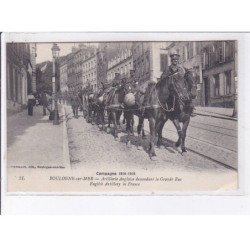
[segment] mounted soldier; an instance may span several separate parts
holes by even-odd
[[[135,75],[135,70],[130,70],[130,76],[127,81],[127,85],[128,83],[132,89],[132,91],[133,93],[136,89],[137,91],[138,85],[138,80]]]
[[[116,88],[119,87],[119,86],[121,82],[121,77],[120,73],[115,73],[115,77],[112,81],[112,87]]]
[[[180,55],[176,52],[172,52],[170,56],[171,60],[171,65],[167,67],[163,73],[162,74],[160,79],[168,78],[172,80],[173,82],[174,83],[181,82],[185,81],[184,80],[185,75],[188,70],[179,64]],[[190,97],[190,101],[188,105],[189,105],[191,116],[195,116],[195,114],[194,113],[193,115],[194,105],[192,101],[195,97],[191,91],[191,89],[188,89]],[[178,85],[179,87],[183,87],[184,86]],[[181,107],[181,111],[182,109],[184,107]]]

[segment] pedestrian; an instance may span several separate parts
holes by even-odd
[[[43,116],[46,116],[46,111],[47,109],[50,113],[49,105],[49,102],[47,93],[46,92],[42,92],[41,99],[42,104],[43,108]]]
[[[81,103],[80,99],[77,94],[73,95],[72,94],[71,100],[71,104],[73,112],[75,118],[78,118],[78,110]]]
[[[28,110],[28,114],[29,116],[33,116],[33,108],[36,104],[36,100],[34,95],[32,93],[28,95],[28,104],[27,102]]]

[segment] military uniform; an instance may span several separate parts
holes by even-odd
[[[184,78],[186,70],[181,66],[175,66],[171,65],[162,73],[161,78],[161,79],[165,79],[164,78],[172,76],[175,77],[175,76],[179,78]]]
[[[118,87],[120,85],[121,81],[120,74],[119,73],[115,73],[115,77],[112,82],[112,87]]]
[[[172,64],[162,73],[161,78],[162,79],[169,77],[173,77],[174,80],[179,81],[183,81],[187,70],[183,67],[179,65],[174,65]],[[188,103],[188,105],[190,109],[191,115],[192,116],[196,116],[193,113],[194,107],[194,105],[191,98],[189,105]],[[174,53],[170,55],[171,59],[174,59],[179,60],[179,55],[176,53]]]
[[[127,85],[128,83],[129,85],[132,89],[131,88],[131,92],[135,92],[137,90],[138,86],[138,80],[136,76],[134,74],[135,71],[134,70],[130,70],[130,76],[127,81]]]

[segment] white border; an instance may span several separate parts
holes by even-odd
[[[246,112],[250,112],[246,109],[247,105],[249,92],[249,85],[247,85],[247,62],[249,62],[249,55],[250,35],[242,33],[159,33],[155,32],[143,33],[127,33],[88,32],[84,33],[10,33],[2,34],[2,82],[5,83],[5,42],[77,42],[84,41],[89,42],[112,41],[170,41],[215,40],[238,40],[238,95],[241,96],[239,100],[239,136],[240,140],[239,151],[239,162],[238,167],[239,177],[239,192],[223,193],[229,195],[244,194],[249,193],[249,169],[246,168],[248,160],[246,151],[248,147],[247,138],[249,132],[244,124],[249,124],[249,116]],[[199,194],[206,195],[211,194],[216,195],[216,192],[198,192],[185,192],[163,193],[166,195],[174,195],[179,194],[176,196],[104,196],[78,196],[85,193],[68,193],[75,196],[66,196],[61,193],[57,193],[52,196],[47,197],[41,196],[47,193],[42,193],[30,196],[20,196],[6,195],[5,169],[3,166],[2,171],[2,181],[3,212],[12,213],[24,213],[23,208],[28,209],[27,204],[33,203],[41,205],[32,208],[28,213],[46,213],[44,212],[54,213],[55,211],[48,209],[48,205],[53,201],[56,207],[65,201],[66,205],[68,201],[81,203],[80,211],[74,206],[70,208],[59,210],[65,213],[78,213],[81,211],[84,213],[100,213],[100,209],[105,204],[109,209],[104,213],[115,213],[110,206],[114,202],[120,205],[119,200],[130,200],[138,204],[139,207],[144,203],[139,201],[149,200],[166,203],[166,205],[168,201],[184,203],[181,208],[176,208],[175,212],[166,210],[167,213],[186,213],[183,208],[187,205],[193,207],[196,201],[200,200],[203,204],[207,200],[211,201],[217,196],[184,196],[182,195]],[[2,83],[2,132],[2,159],[2,163],[4,163],[6,148],[6,135],[5,131],[6,111],[6,97],[3,93],[6,93],[6,86]],[[108,204],[101,202],[95,209],[91,211],[80,202],[88,199],[95,203],[105,199],[109,200]],[[154,213],[161,210],[160,208],[153,206],[151,201],[149,206],[152,210],[144,208],[139,213]],[[233,199],[233,197],[223,197],[221,192],[217,199],[222,200]],[[126,209],[121,209],[122,214],[125,211],[131,213],[130,207]],[[192,209],[191,213],[195,213],[196,209]],[[203,212],[205,208],[201,205]],[[246,196],[241,197],[242,201]],[[250,202],[248,198],[248,207]],[[217,208],[218,212],[221,209]]]

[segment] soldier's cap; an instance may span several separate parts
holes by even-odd
[[[171,59],[177,59],[177,61],[180,57],[180,55],[176,52],[174,52],[170,54]]]

